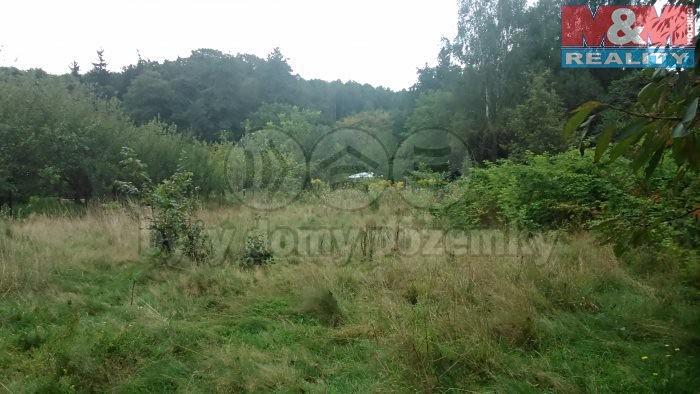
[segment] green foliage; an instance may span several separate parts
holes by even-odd
[[[480,168],[473,169],[469,176],[451,185],[451,197],[437,214],[454,227],[467,228],[499,226],[512,226],[532,232],[565,228],[574,230],[594,229],[608,241],[615,243],[619,252],[643,243],[661,246],[681,245],[691,249],[700,246],[700,225],[687,213],[693,211],[699,191],[698,181],[692,177],[686,177],[679,182],[675,175],[675,166],[669,162],[660,173],[648,180],[630,175],[627,167],[630,162],[622,161],[603,166],[594,163],[592,153],[580,158],[576,152],[571,151],[557,155],[528,155],[523,163],[506,160]],[[675,183],[676,189],[668,188]]]
[[[139,160],[134,150],[128,147],[123,147],[120,153],[123,160],[119,161],[121,179],[114,182],[115,191],[120,195],[133,198],[139,199],[143,197],[150,187],[152,182],[147,172],[147,165]]]
[[[235,140],[239,140],[245,128],[257,129],[265,127],[274,117],[267,117],[255,112],[269,113],[271,108],[274,113],[281,113],[284,107],[296,106],[320,111],[325,123],[329,124],[341,118],[361,111],[381,108],[388,109],[395,107],[395,93],[388,90],[355,83],[328,82],[315,80],[309,81],[294,76],[287,60],[279,50],[275,49],[265,58],[247,54],[231,55],[212,49],[200,49],[192,52],[191,56],[161,63],[143,61],[119,73],[109,74],[109,78],[101,78],[108,87],[103,88],[95,78],[99,72],[91,72],[89,79],[98,82],[98,90],[112,90],[114,85],[119,85],[116,95],[123,98],[125,108],[134,119],[141,123],[156,119],[175,124],[182,130],[190,130],[202,140],[215,141],[221,129],[231,131]]]
[[[636,100],[629,104],[590,102],[583,104],[567,122],[566,132],[570,132],[579,127],[587,131],[597,115],[590,115],[592,110],[605,110],[614,112],[618,116],[607,116],[606,132],[601,133],[597,140],[598,158],[611,144],[610,160],[613,161],[625,154],[632,159],[631,166],[634,171],[644,169],[646,176],[650,177],[663,160],[666,155],[670,154],[681,172],[688,170],[697,172],[700,168],[700,149],[696,118],[700,93],[699,83],[694,70],[682,70],[670,71],[663,69],[645,71],[643,75],[648,82],[638,93]]]
[[[405,128],[410,131],[431,128],[444,128],[452,131],[459,132],[462,128],[464,122],[460,117],[459,100],[455,93],[448,91],[439,90],[435,91],[429,91],[420,95],[416,101],[413,111],[406,121]]]
[[[3,142],[0,162],[4,163],[4,189],[14,191],[12,198],[21,201],[33,195],[44,196],[56,196],[84,201],[111,189],[113,179],[111,179],[119,150],[114,142],[124,138],[129,130],[128,121],[118,110],[116,103],[98,100],[85,89],[75,86],[67,79],[42,76],[36,72],[14,75],[0,74],[0,88],[3,92],[0,102],[0,138]]]
[[[536,152],[559,152],[566,147],[560,136],[552,132],[564,116],[564,110],[575,108],[584,100],[601,100],[615,88],[614,83],[617,79],[626,77],[632,71],[608,70],[564,70],[559,67],[560,60],[559,47],[561,0],[540,0],[534,3],[520,0],[496,1],[460,0],[458,7],[458,31],[453,40],[443,40],[436,67],[426,67],[419,70],[418,81],[410,92],[410,103],[404,132],[419,128],[444,128],[457,133],[467,142],[473,159],[477,162],[495,161],[515,153],[519,155],[528,150]],[[538,75],[547,75],[546,82],[532,78]],[[544,125],[536,123],[538,115],[543,115]],[[542,140],[537,139],[538,134],[544,134]],[[631,86],[620,82],[618,86]]]
[[[572,151],[558,156],[534,155],[527,156],[524,163],[518,163],[506,160],[480,168],[474,168],[468,177],[457,182],[452,188],[454,201],[447,204],[443,215],[456,226],[479,227],[495,225],[512,225],[531,231],[556,229],[562,226],[575,227],[582,227],[598,213],[604,204],[619,193],[620,179],[615,179],[589,161],[580,160]]]
[[[162,76],[159,72],[152,70],[147,70],[134,79],[130,84],[126,93],[123,98],[127,110],[134,120],[145,123],[154,119],[171,119],[174,111],[179,109],[176,102],[176,93],[172,87]]]
[[[246,128],[246,140],[244,144],[249,147],[256,141],[266,144],[269,139],[268,134],[279,134],[289,140],[277,145],[283,150],[294,153],[300,148],[309,153],[320,137],[327,133],[330,129],[321,121],[322,115],[320,111],[305,109],[294,106],[290,107],[284,106],[280,108],[270,107],[263,108],[266,111],[271,111],[273,108],[281,112],[268,112],[260,113],[253,115],[259,119],[269,118],[270,119],[261,130]],[[248,122],[247,127],[254,127],[259,120]]]
[[[137,130],[138,132],[131,136],[131,140],[124,143],[133,149],[139,157],[148,168],[148,174],[154,183],[158,183],[172,176],[178,169],[182,151],[190,145],[194,141],[192,139],[185,137],[178,133],[176,128],[157,121],[153,121],[141,126]]]
[[[85,213],[86,209],[83,204],[78,204],[71,200],[62,199],[53,197],[45,197],[31,196],[27,202],[16,206],[13,213],[15,218],[20,218],[27,217],[31,215],[39,215],[65,217],[75,217]]]
[[[604,239],[615,244],[618,254],[627,253],[641,245],[656,247],[655,253],[660,256],[687,256],[686,251],[698,250],[700,246],[700,223],[697,218],[698,205],[697,201],[700,194],[700,178],[690,175],[678,177],[677,173],[678,169],[674,163],[662,163],[650,179],[638,177],[639,181],[618,204],[612,205],[607,213],[592,222],[591,227],[606,238]]]
[[[45,76],[38,73],[29,72],[12,74],[0,73],[0,87],[7,94],[0,97],[0,137],[4,142],[0,148],[0,203],[11,205],[26,202],[31,196],[42,197],[66,198],[84,202],[91,199],[117,196],[142,198],[152,183],[158,183],[168,178],[180,169],[192,172],[194,183],[202,194],[223,196],[228,189],[225,161],[231,143],[209,143],[198,142],[177,132],[175,127],[155,121],[137,127],[122,113],[116,101],[104,101],[80,86],[76,86],[74,79]]]
[[[110,98],[116,95],[118,90],[115,78],[108,70],[108,64],[104,53],[104,49],[100,49],[96,51],[97,57],[97,61],[92,63],[93,67],[90,71],[86,73],[82,79],[89,85],[98,96],[102,98]]]
[[[190,223],[184,228],[184,234],[181,236],[179,241],[181,250],[185,256],[187,256],[197,263],[203,263],[209,260],[213,252],[212,245],[208,235],[206,234],[204,224],[200,221],[197,221]]]
[[[438,172],[432,170],[424,163],[420,163],[418,169],[409,172],[409,178],[412,183],[419,187],[437,190],[441,189],[448,185],[447,174]]]
[[[228,156],[233,148],[233,144],[225,142],[213,143],[208,143],[197,141],[189,141],[182,146],[178,160],[178,171],[187,171],[193,173],[193,183],[196,187],[199,194],[205,197],[223,197],[229,189],[228,175],[226,167]],[[229,168],[232,172],[238,170],[238,168]]]
[[[221,152],[225,159],[224,163],[227,185],[230,189],[239,199],[249,196],[264,195],[266,199],[284,195],[294,195],[302,190],[306,174],[306,168],[303,153],[297,148],[293,148],[296,144],[290,143],[289,139],[278,133],[270,133],[264,130],[245,136],[240,144]]]
[[[211,254],[211,245],[202,224],[195,221],[193,214],[197,206],[196,189],[192,181],[192,173],[187,172],[175,173],[171,178],[155,186],[149,196],[148,201],[153,211],[150,228],[152,232],[152,241],[155,247],[168,256],[178,249],[198,263],[205,262]]]
[[[276,103],[263,103],[254,113],[249,116],[244,123],[244,130],[248,133],[267,128],[270,124],[274,125],[278,125],[282,122],[282,117],[290,118],[293,114],[301,112],[300,111],[299,107],[290,104]]]
[[[637,391],[682,392],[698,386],[697,252],[700,248],[698,111],[700,81],[695,71],[559,71],[558,45],[560,0],[459,0],[458,36],[443,41],[436,66],[420,69],[416,85],[403,93],[352,82],[305,80],[296,75],[278,48],[264,58],[200,48],[185,58],[160,63],[141,60],[119,72],[110,72],[102,49],[91,71],[83,75],[74,61],[70,76],[52,77],[41,70],[0,69],[0,295],[0,385],[9,392],[155,392],[159,391],[294,392],[476,391],[517,392]],[[170,271],[137,263],[135,222],[115,200],[86,208],[82,202],[116,196],[146,200],[152,209],[153,245],[166,257],[179,253],[199,264],[210,260],[215,246],[196,217],[199,198],[225,197],[228,192],[260,199],[260,191],[295,194],[304,186],[317,192],[312,205],[298,205],[268,214],[273,223],[343,230],[344,239],[355,226],[364,226],[357,245],[363,251],[336,265],[337,255],[314,264],[299,251],[286,258],[276,254],[263,233],[249,233],[241,252],[241,266],[209,266]],[[434,212],[448,227],[465,229],[513,226],[525,231],[592,230],[645,278],[630,275],[606,248],[583,234],[565,234],[550,259],[497,257],[496,264],[469,264],[467,279],[457,256],[402,255],[400,249],[379,258],[371,229],[396,222],[397,249],[404,214],[416,211],[398,205],[444,197],[448,200]],[[314,150],[336,152],[352,144],[373,161],[395,154],[401,140],[429,128],[443,129],[424,135],[417,146],[442,148],[452,134],[465,141],[480,167],[451,184],[462,163],[449,158],[449,171],[432,171],[429,160],[413,151],[397,153],[393,176],[410,180],[424,195],[387,180],[390,171],[355,183],[356,190],[333,190],[337,180],[325,174],[322,162],[306,162]],[[253,214],[239,206],[210,213],[214,225],[235,232]],[[365,196],[371,197],[367,212],[331,211],[319,203]],[[435,231],[430,216],[415,215],[403,229]],[[569,136],[580,130],[581,152],[556,153],[566,148],[562,127]],[[374,172],[359,160],[344,157],[339,166]],[[229,252],[233,241],[220,237],[217,249]],[[565,123],[564,111],[586,100]],[[246,269],[270,264],[279,263],[264,272]],[[359,129],[364,132],[330,133],[342,129]],[[19,222],[3,217],[30,217]],[[595,151],[583,152],[595,140]]]
[[[636,195],[607,216],[595,221],[596,227],[610,239],[615,241],[619,253],[629,252],[630,247],[643,243],[663,246],[668,253],[674,253],[678,245],[698,247],[697,203],[698,199],[697,173],[700,168],[700,160],[696,117],[700,92],[694,70],[674,70],[657,69],[631,74],[612,84],[607,104],[591,100],[574,111],[564,130],[569,134],[577,128],[583,129],[583,135],[596,134],[594,160],[598,162],[607,158],[606,162],[614,162],[624,157],[628,159],[629,167],[636,173],[643,168],[647,183],[658,183],[655,178],[662,178],[666,182],[651,189],[646,186],[642,196]],[[674,165],[665,160],[669,156],[673,159]],[[582,153],[586,146],[582,143]],[[630,222],[635,225],[630,229]]]
[[[356,129],[368,134],[375,138],[385,148],[388,153],[394,150],[397,143],[394,133],[394,120],[389,112],[382,110],[375,110],[362,112],[340,119],[335,125],[335,129]],[[367,137],[358,133],[357,138],[363,140]]]
[[[264,233],[259,232],[255,232],[247,235],[243,252],[241,263],[242,267],[251,268],[271,264],[274,260],[273,254],[268,247],[268,241]]]
[[[542,153],[558,153],[565,149],[565,143],[561,132],[564,110],[562,102],[556,92],[550,85],[548,72],[530,74],[526,95],[522,103],[516,106],[512,112],[508,124],[515,136],[511,149],[512,154],[520,155],[527,150],[537,154]]]
[[[565,109],[571,109],[576,108],[583,101],[598,99],[604,96],[606,92],[600,81],[594,77],[591,70],[580,69],[578,70],[561,70],[555,77],[554,75],[556,92],[562,99]],[[614,81],[608,89],[613,90]]]

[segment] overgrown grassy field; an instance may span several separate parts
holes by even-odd
[[[82,214],[59,216],[34,215],[19,221],[3,221],[0,236],[0,391],[16,392],[165,391],[196,392],[410,392],[414,391],[569,392],[696,392],[700,386],[698,289],[684,283],[677,269],[641,270],[617,260],[609,247],[599,245],[589,234],[562,234],[548,254],[513,256],[460,255],[452,253],[402,253],[399,247],[376,253],[366,230],[379,226],[436,229],[432,216],[386,200],[371,209],[351,212],[328,208],[318,201],[305,199],[273,213],[258,213],[244,206],[208,207],[198,213],[211,232],[217,255],[210,264],[198,265],[185,261],[158,262],[143,245],[143,222],[130,210],[113,207],[92,208]],[[250,270],[239,266],[247,233],[260,228],[344,230],[357,236],[352,241],[320,255],[299,249],[276,257],[274,263]]]

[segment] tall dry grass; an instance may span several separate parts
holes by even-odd
[[[0,294],[29,289],[39,289],[49,284],[51,275],[62,270],[87,264],[110,263],[121,263],[138,260],[145,238],[143,221],[139,219],[139,215],[130,213],[123,209],[108,209],[93,208],[81,216],[67,217],[39,215],[32,215],[22,220],[3,221],[0,236]]]
[[[646,285],[629,275],[610,250],[586,234],[562,235],[549,254],[537,255],[406,254],[377,246],[373,253],[362,252],[362,231],[378,228],[376,243],[391,242],[397,228],[435,229],[430,214],[394,200],[360,211],[342,211],[325,204],[321,198],[306,197],[279,211],[259,212],[240,206],[210,206],[196,213],[211,231],[216,260],[204,266],[181,260],[176,267],[159,266],[145,259],[146,223],[128,211],[117,209],[92,209],[82,216],[70,218],[35,216],[16,222],[3,222],[0,237],[0,294],[32,308],[40,303],[65,306],[65,300],[73,300],[71,307],[97,314],[94,318],[81,320],[88,331],[105,322],[114,322],[114,351],[142,366],[158,364],[153,353],[141,348],[142,338],[153,338],[149,347],[162,347],[157,356],[171,358],[169,374],[190,374],[197,379],[182,378],[180,389],[190,392],[205,386],[217,391],[328,391],[330,379],[350,378],[345,387],[373,391],[461,391],[496,385],[494,391],[502,391],[515,381],[548,391],[575,392],[602,379],[613,389],[621,378],[638,379],[636,371],[626,366],[614,371],[590,368],[591,379],[568,372],[556,353],[559,346],[567,346],[577,366],[606,361],[607,343],[618,345],[616,360],[638,359],[649,350],[630,351],[645,344],[635,338],[675,344],[689,336],[676,320],[664,316],[666,310],[683,315],[664,305],[677,299],[670,293]],[[356,237],[333,253],[310,256],[301,251],[278,256],[272,265],[251,269],[240,268],[238,260],[249,231],[283,228],[356,230]],[[102,344],[80,349],[71,362],[81,366],[72,378],[97,391],[118,388],[140,372],[136,367],[112,371],[112,353],[101,354]],[[84,280],[108,287],[97,303],[71,286]],[[19,387],[47,371],[41,364],[32,365],[33,377],[15,376],[13,387]],[[94,357],[103,379],[94,383],[94,371],[76,360]],[[133,274],[104,278],[105,265],[132,270]],[[86,277],[62,281],[66,289],[57,281],[66,270],[84,270]],[[620,335],[619,327],[634,327],[634,338]],[[323,316],[336,311],[327,307],[329,298],[336,302],[339,316]],[[167,381],[160,371],[152,371],[153,382]],[[399,244],[405,248],[410,238],[399,231]],[[16,350],[15,357],[24,360],[25,354]],[[63,342],[63,334],[51,337]],[[645,382],[631,381],[639,388]],[[25,297],[24,290],[37,293]],[[603,343],[591,350],[595,341]]]

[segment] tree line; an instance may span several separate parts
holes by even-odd
[[[477,165],[503,159],[524,160],[530,152],[555,154],[574,148],[596,147],[595,137],[605,126],[600,119],[587,123],[593,131],[566,136],[562,131],[568,112],[589,99],[625,108],[634,106],[639,90],[653,79],[649,73],[617,70],[564,70],[559,68],[560,0],[542,0],[530,5],[524,0],[459,0],[458,36],[444,40],[435,65],[417,69],[417,82],[411,88],[398,92],[353,82],[306,80],[296,75],[280,50],[275,48],[266,58],[245,54],[232,55],[209,49],[198,49],[187,57],[160,63],[142,58],[118,72],[109,71],[107,54],[99,49],[93,68],[83,73],[75,62],[65,75],[50,75],[40,70],[0,69],[0,192],[2,204],[9,205],[37,196],[55,196],[83,201],[96,197],[119,195],[118,181],[131,177],[123,161],[140,159],[150,178],[157,183],[181,169],[194,173],[194,182],[202,193],[223,195],[231,185],[226,166],[228,153],[240,159],[244,148],[266,149],[270,128],[292,135],[307,153],[323,136],[340,127],[363,129],[392,151],[401,140],[421,129],[446,130],[464,140],[469,156]],[[622,123],[628,119],[621,114],[604,114],[604,121]],[[296,162],[286,168],[288,173],[299,174],[301,163]],[[298,162],[288,146],[285,157]],[[322,177],[320,169],[312,168],[312,176]],[[342,146],[341,139],[329,143]]]

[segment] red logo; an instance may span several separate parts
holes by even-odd
[[[641,47],[651,46],[662,47],[668,45],[675,47],[685,47],[694,45],[695,29],[695,16],[693,7],[683,6],[665,6],[659,14],[654,6],[602,6],[597,8],[594,13],[586,4],[581,6],[562,6],[562,47],[569,47],[618,47],[622,46]]]

